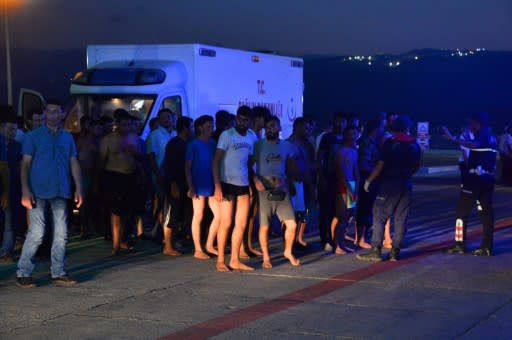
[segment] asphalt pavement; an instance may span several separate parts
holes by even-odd
[[[69,243],[68,269],[70,274],[79,280],[79,285],[64,288],[53,285],[49,279],[49,261],[39,261],[34,275],[39,287],[32,289],[21,289],[15,286],[15,264],[0,264],[0,339],[7,339],[233,339],[423,339],[512,339],[512,189],[498,186],[495,195],[496,225],[494,257],[446,256],[441,251],[452,243],[454,228],[454,208],[458,194],[457,178],[452,176],[426,176],[416,179],[415,200],[408,225],[407,243],[400,261],[371,264],[356,260],[357,249],[346,255],[338,256],[326,253],[320,249],[314,227],[309,232],[310,250],[298,254],[303,265],[294,268],[281,257],[282,243],[279,237],[272,239],[273,270],[262,269],[258,258],[247,261],[258,269],[251,273],[236,272],[216,273],[214,259],[206,261],[195,260],[189,252],[178,259],[161,255],[159,246],[149,240],[137,243],[137,251],[118,257],[110,256],[110,244],[99,237],[84,241],[73,235]],[[475,208],[471,221],[469,248],[478,248],[481,232]]]

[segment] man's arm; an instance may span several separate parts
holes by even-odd
[[[75,187],[75,191],[74,200],[78,209],[83,204],[82,185],[81,171],[79,163],[75,155],[70,158],[70,163],[71,173],[74,181]]]
[[[31,166],[32,156],[24,154],[21,163],[21,169],[20,173],[22,190],[22,200],[21,202],[24,207],[28,209],[32,209],[34,203],[35,205],[35,200],[30,188],[28,179],[29,173]]]
[[[379,177],[383,169],[385,164],[384,161],[380,160],[379,160],[376,166],[368,178],[365,182],[364,187],[365,191],[368,191],[369,189],[370,184],[376,179]]]
[[[9,192],[10,188],[9,185],[10,181],[9,176],[9,172],[8,163],[5,161],[0,161],[0,176],[3,190],[2,195],[0,202],[0,205],[2,209],[6,209],[8,207],[9,203]]]
[[[295,186],[294,181],[297,175],[297,168],[295,160],[296,159],[292,156],[291,156],[287,158],[286,163],[286,177],[288,190],[290,194],[290,195],[295,196],[296,194]]]

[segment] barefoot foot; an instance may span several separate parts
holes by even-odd
[[[219,272],[228,272],[231,270],[223,263],[219,263],[219,261],[216,265],[216,270]]]
[[[294,258],[293,254],[286,254],[285,252],[284,257],[289,260],[292,266],[298,266],[300,265],[300,261],[295,257]]]
[[[210,256],[205,253],[202,251],[195,251],[194,254],[194,258],[202,260],[206,260],[210,259]]]
[[[262,268],[266,269],[270,269],[272,268],[272,264],[271,264],[270,260],[264,260],[262,264]]]
[[[254,271],[254,268],[246,265],[240,262],[230,262],[229,267],[233,270],[250,271]]]
[[[162,253],[167,256],[175,257],[183,255],[181,253],[174,249],[164,249]]]
[[[335,251],[335,254],[340,255],[345,255],[346,253],[346,251],[342,248],[341,247],[337,247]]]
[[[363,249],[371,249],[371,245],[365,241],[364,240],[360,240],[356,245]]]

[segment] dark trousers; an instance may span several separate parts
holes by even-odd
[[[335,207],[336,195],[335,191],[334,184],[327,181],[326,186],[319,186],[318,198],[319,208],[318,226],[321,242],[323,246],[328,243],[332,244],[331,232],[330,228],[332,219],[335,214]]]
[[[456,210],[456,229],[455,238],[456,242],[464,243],[466,239],[467,219],[474,206],[476,205],[483,228],[483,237],[481,247],[492,249],[493,242],[494,224],[493,198],[494,188],[494,178],[482,178],[473,179],[472,185],[463,185],[457,205]]]
[[[394,223],[393,248],[400,248],[406,232],[406,224],[412,200],[412,189],[411,185],[403,183],[398,183],[391,181],[382,181],[378,190],[373,210],[372,241],[372,247],[381,248],[384,236],[384,227],[388,219],[393,215]]]

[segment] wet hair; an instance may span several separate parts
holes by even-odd
[[[347,114],[346,114],[342,112],[335,112],[333,115],[333,120],[340,119],[347,119]]]
[[[212,122],[213,124],[213,117],[209,115],[202,115],[194,121],[194,128],[197,134],[199,132],[199,128],[203,126],[204,124],[208,122]]]
[[[388,119],[392,116],[397,116],[397,113],[389,111],[390,112],[386,112],[386,119]]]
[[[188,117],[180,116],[177,121],[176,126],[176,130],[178,134],[182,132],[184,130],[190,127],[191,122],[192,124],[192,119]]]
[[[55,98],[50,98],[46,100],[46,105],[51,105],[60,106],[61,108],[63,107],[62,102]]]
[[[0,125],[2,125],[2,126],[8,123],[14,124],[18,124],[18,118],[14,113],[10,113],[8,114],[4,114],[0,116]]]
[[[106,116],[102,116],[99,120],[101,123],[101,124],[105,125],[106,124],[113,123],[114,120],[110,117],[105,115]]]
[[[305,118],[303,117],[299,117],[295,119],[293,125],[293,131],[295,131],[300,127],[302,127],[308,123],[310,122]]]
[[[268,116],[265,120],[265,125],[266,125],[272,122],[277,122],[280,126],[280,120],[277,116],[273,115]]]
[[[0,117],[6,115],[15,115],[15,111],[13,107],[14,106],[8,105],[0,105]]]
[[[158,124],[158,119],[159,118],[155,117],[151,119],[150,118],[149,124],[150,126],[154,124]]]
[[[271,113],[269,109],[265,107],[260,106],[256,106],[252,108],[252,119],[263,118],[265,121],[271,114]]]
[[[164,108],[159,110],[157,115],[159,118],[162,114],[167,113],[169,113],[172,117],[174,114],[175,113],[171,110],[167,108]]]
[[[90,126],[91,127],[103,125],[102,121],[99,119],[93,119],[92,121],[91,119]]]
[[[346,139],[346,137],[350,135],[351,132],[355,130],[355,131],[359,131],[359,130],[356,126],[352,125],[351,125],[347,127],[346,127],[344,131],[343,132],[343,138]]]
[[[393,131],[401,133],[406,132],[412,125],[412,121],[409,116],[405,115],[399,115],[395,120],[393,123]]]
[[[241,116],[249,118],[253,117],[252,116],[252,110],[250,107],[246,106],[240,106],[237,110],[237,116]]]

